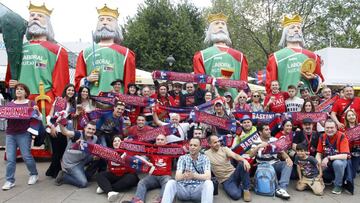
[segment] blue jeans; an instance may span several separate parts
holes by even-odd
[[[161,176],[157,176],[149,175],[140,180],[140,181],[137,186],[135,196],[145,202],[145,197],[148,190],[156,189],[157,188],[161,188],[160,195],[160,197],[162,197],[165,189],[166,184],[170,179],[171,181],[171,176],[167,175]]]
[[[249,190],[250,186],[250,177],[249,172],[247,172],[244,168],[243,162],[239,162],[235,170],[231,176],[225,181],[223,183],[223,188],[224,190],[229,196],[231,198],[234,200],[239,200],[242,196],[242,190]]]
[[[22,157],[26,165],[26,166],[30,173],[30,175],[38,175],[38,172],[36,168],[36,164],[34,159],[31,153],[31,141],[32,139],[30,133],[26,132],[25,132],[21,134],[11,135],[6,134],[6,151],[7,161],[6,176],[6,180],[12,183],[16,182],[15,181],[16,159],[16,155],[17,147],[19,147]]]
[[[334,179],[334,185],[340,187],[341,187],[343,183],[343,179],[345,171],[347,164],[347,160],[334,160],[331,164],[331,166],[324,169],[323,178],[326,180],[330,180]]]
[[[201,200],[201,203],[212,203],[213,201],[213,190],[214,190],[212,181],[211,180],[207,180],[202,183],[199,185],[187,185],[185,186],[177,181],[172,179],[167,182],[162,199],[162,203],[172,203],[174,199],[175,196],[177,196],[179,200],[183,200],[188,201],[190,200],[197,201]]]
[[[289,183],[292,170],[292,166],[288,166],[285,161],[279,161],[273,164],[272,165],[274,169],[278,176],[280,173],[280,178],[278,186],[278,188],[286,190]]]
[[[70,184],[76,186],[80,188],[84,188],[87,187],[87,183],[88,183],[84,168],[85,162],[83,162],[69,169],[66,169],[65,173],[62,180],[63,180],[63,183]]]

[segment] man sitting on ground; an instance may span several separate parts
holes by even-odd
[[[209,159],[211,163],[211,167],[212,171],[215,175],[220,183],[222,183],[225,191],[233,200],[238,200],[243,196],[245,202],[251,202],[251,194],[249,190],[250,186],[250,180],[249,171],[251,167],[247,160],[232,151],[227,147],[221,147],[219,139],[216,135],[212,135],[207,139],[210,147],[205,153],[205,154]],[[230,160],[231,159],[238,161],[237,167],[235,169]]]

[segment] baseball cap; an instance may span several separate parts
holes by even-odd
[[[310,118],[304,118],[302,121],[303,124],[306,124],[313,123],[313,120]]]

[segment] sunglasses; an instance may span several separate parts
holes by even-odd
[[[260,97],[260,95],[253,95],[253,97]]]
[[[124,105],[125,107],[125,103],[120,101],[118,102],[117,103],[117,104]]]
[[[241,98],[248,98],[246,97],[238,97]]]

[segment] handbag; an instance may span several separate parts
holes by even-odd
[[[213,184],[214,189],[213,191],[213,195],[218,195],[218,189],[219,183],[216,177],[214,175],[213,177],[212,175],[211,180]],[[194,162],[192,162],[192,164],[197,173],[201,174],[203,174],[199,172],[195,166]]]

